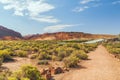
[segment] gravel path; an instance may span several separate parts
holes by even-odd
[[[84,61],[80,63],[82,67],[82,68],[74,70],[72,70],[69,72],[55,76],[55,80],[120,80],[120,61],[119,61],[116,59],[111,55],[110,55],[104,47],[100,45],[95,51],[88,54],[89,55],[89,59],[91,60]]]

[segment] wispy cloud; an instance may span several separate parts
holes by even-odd
[[[80,4],[85,4],[96,1],[97,0],[84,0],[80,1]]]
[[[41,22],[56,23],[60,21],[60,20],[57,19],[52,16],[31,16],[31,19]]]
[[[112,2],[112,4],[120,4],[120,0]]]
[[[75,25],[65,24],[57,24],[59,25],[48,26],[44,28],[44,32],[56,32],[64,29],[67,28],[76,26],[76,23]]]
[[[46,2],[46,0],[0,0],[0,3],[4,5],[3,8],[6,10],[13,10],[14,11],[13,14],[19,16],[28,16],[32,19],[40,22],[45,22],[52,23],[56,23],[60,20],[58,20],[52,16],[44,15],[43,14],[43,13],[48,12],[54,9],[55,9],[55,5],[54,7],[53,5]]]
[[[81,12],[87,10],[89,8],[101,6],[100,5],[99,1],[101,0],[82,0],[79,2],[79,6],[78,6],[72,10],[75,12]],[[91,3],[93,4],[90,4]]]
[[[89,8],[88,6],[84,6],[82,7],[77,7],[72,11],[77,12],[81,12]]]

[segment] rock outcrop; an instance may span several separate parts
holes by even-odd
[[[112,35],[108,35],[98,34],[94,34],[79,32],[57,32],[55,33],[48,33],[40,34],[25,36],[26,41],[27,40],[68,40],[73,39],[71,40],[78,39],[93,39],[106,38],[112,38],[116,36]]]
[[[20,33],[10,29],[6,28],[2,26],[0,26],[0,39],[9,40],[11,40],[22,39],[22,35]]]

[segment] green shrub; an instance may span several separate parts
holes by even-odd
[[[120,48],[111,48],[113,49],[109,49],[110,53],[116,54],[120,54]]]
[[[51,60],[52,58],[50,55],[45,52],[41,52],[38,57],[39,60]]]
[[[31,80],[28,78],[21,78],[21,80]]]
[[[4,76],[0,74],[0,80],[5,80],[5,76]]]
[[[38,54],[32,54],[30,57],[30,59],[36,59],[38,56]]]
[[[37,68],[30,65],[24,65],[26,66],[22,66],[20,70],[14,73],[13,77],[17,78],[17,80],[43,80],[43,79],[40,74],[40,73]]]
[[[49,64],[47,60],[39,60],[37,64],[40,65],[48,65]]]
[[[13,58],[9,55],[11,54],[6,50],[0,50],[0,58],[4,59],[2,60],[4,61],[11,60]]]
[[[80,49],[79,45],[77,44],[73,44],[73,46],[72,47],[78,50],[79,49]]]
[[[8,80],[8,78],[12,73],[8,70],[4,70],[0,72],[0,80]]]
[[[9,72],[4,72],[0,73],[0,80],[46,80],[44,79],[43,79],[41,75],[40,76],[40,72],[36,69],[38,68],[28,65],[24,65],[26,66],[21,67],[21,69],[13,73],[12,73],[8,71]]]
[[[15,77],[8,77],[8,80],[17,80],[17,78]]]
[[[108,42],[110,43],[104,43],[103,45],[105,46],[109,53],[113,54],[113,56],[114,54],[116,58],[120,59],[120,43],[116,43],[112,42],[114,43]]]
[[[36,67],[31,66],[27,65],[29,66],[24,66],[21,68],[23,77],[27,78],[31,80],[42,80],[40,73],[37,69]]]
[[[70,56],[66,58],[65,57],[63,61],[66,67],[68,67],[73,68],[78,66],[79,59],[77,57],[73,56]]]
[[[17,78],[13,77],[8,77],[8,79],[6,80],[18,80]],[[31,80],[28,78],[22,78],[20,80]]]
[[[52,59],[53,61],[57,61],[58,57],[54,55],[52,55]]]
[[[65,51],[61,51],[57,53],[59,54],[57,56],[59,61],[63,60],[64,57],[66,57],[66,52]]]
[[[23,57],[27,57],[27,51],[17,50],[16,52],[16,56]]]
[[[0,58],[0,68],[2,66],[3,60],[4,59]]]
[[[70,55],[77,57],[77,58],[85,60],[88,59],[88,55],[82,50],[78,50],[76,51],[72,51],[74,52]]]

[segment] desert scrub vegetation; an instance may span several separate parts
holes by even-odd
[[[0,68],[1,68],[3,61],[2,57],[1,59],[0,57]]]
[[[110,53],[114,55],[115,55],[115,57],[120,59],[120,42],[114,43],[116,42],[107,42],[109,43],[105,43],[103,44],[109,52]]]
[[[70,41],[70,42],[59,41],[53,40],[55,41],[26,41],[23,40],[19,41],[0,41],[0,58],[3,58],[3,61],[9,60],[13,58],[14,57],[29,57],[31,59],[35,59],[39,61],[39,64],[46,64],[45,60],[61,61],[65,62],[66,65],[66,62],[70,60],[71,62],[70,58],[74,60],[73,61],[71,64],[69,62],[69,65],[77,65],[76,62],[78,62],[78,60],[86,60],[88,58],[87,53],[89,53],[91,51],[95,50],[95,48],[96,48],[98,44],[85,44],[73,41],[74,42]],[[70,67],[72,66],[68,66]]]
[[[48,60],[40,60],[36,63],[39,65],[48,65],[49,64]]]
[[[30,65],[25,65],[21,67],[21,69],[15,72],[4,71],[0,73],[0,80],[45,80],[41,75],[37,68]]]
[[[0,58],[4,60],[3,61],[11,60],[12,59],[11,56],[11,51],[7,50],[9,49],[3,49],[5,50],[0,50]]]
[[[78,66],[79,58],[78,58],[75,56],[70,56],[66,58],[64,58],[63,62],[64,60],[65,66],[65,67],[70,68],[74,68]]]

